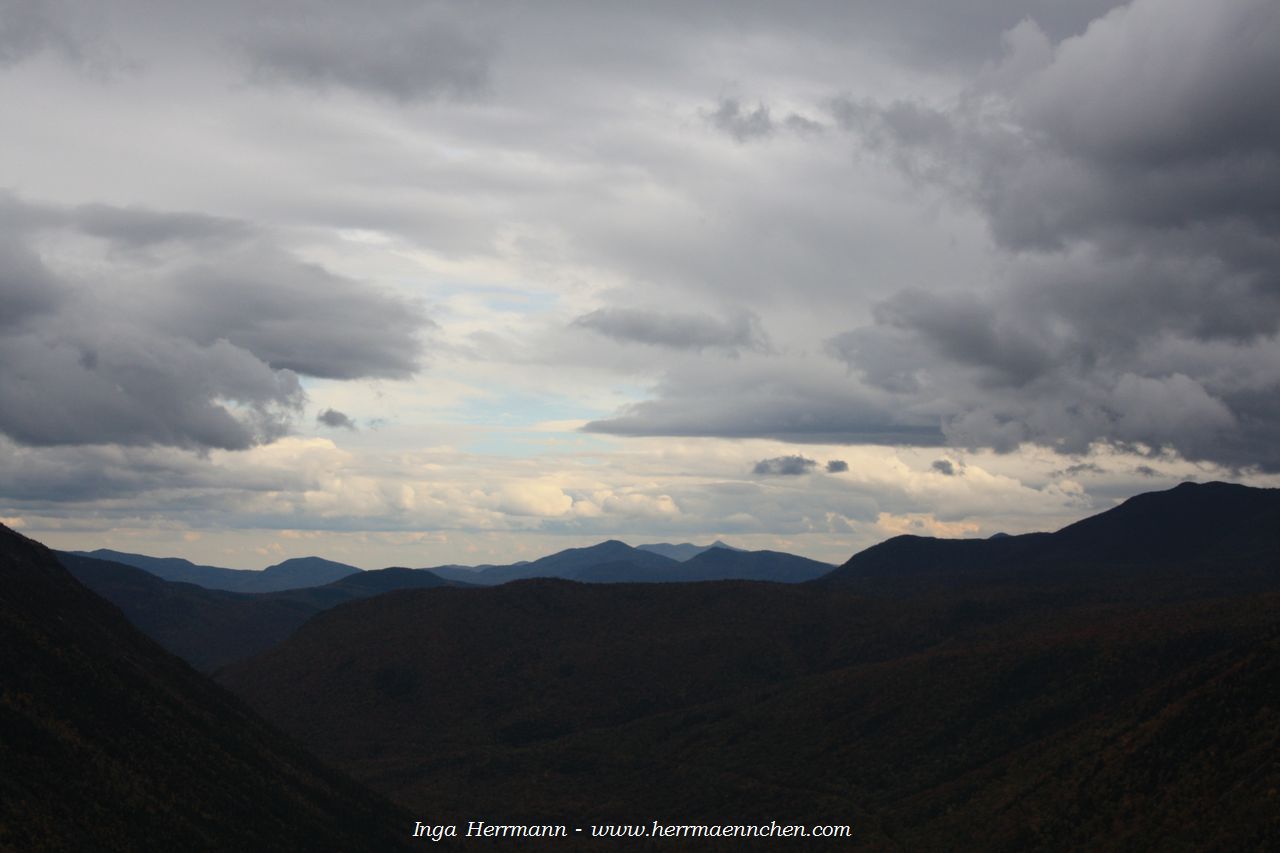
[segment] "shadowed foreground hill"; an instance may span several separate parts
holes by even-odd
[[[348,604],[319,615],[272,652],[227,668],[219,677],[269,718],[357,777],[412,808],[446,816],[499,813],[514,818],[690,822],[770,819],[853,824],[861,845],[889,849],[1277,849],[1280,834],[1280,566],[1267,555],[1280,526],[1216,561],[1205,550],[1080,572],[1089,544],[1083,536],[1071,561],[1022,572],[1010,563],[988,576],[978,560],[960,567],[965,583],[891,583],[787,585],[743,583],[596,586],[556,581],[526,581],[491,589],[414,591]],[[1108,522],[1097,548],[1126,539]]]
[[[121,609],[131,623],[172,652],[203,671],[211,671],[230,662],[260,653],[280,642],[316,613],[345,602],[399,589],[436,587],[448,583],[427,571],[398,568],[357,572],[325,586],[266,593],[240,593],[206,588],[193,584],[167,581],[139,568],[61,551],[56,556],[76,579]]]
[[[119,611],[77,583],[44,547],[0,526],[0,791],[0,850],[320,850],[343,851],[400,849],[408,824],[400,812],[340,774],[327,769],[249,712],[240,702],[134,629]]]

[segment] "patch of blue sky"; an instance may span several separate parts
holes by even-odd
[[[484,388],[482,392],[459,400],[450,410],[447,420],[453,423],[483,424],[498,427],[532,427],[559,422],[595,420],[613,415],[621,402],[630,402],[645,399],[651,391],[641,384],[620,384],[611,387],[607,396],[589,402],[583,398],[564,394],[531,391],[508,385]],[[604,398],[610,401],[607,405],[602,403]]]
[[[494,389],[487,393],[460,401],[450,414],[449,421],[502,427],[523,426],[529,427],[544,422],[599,417],[601,413],[593,411],[570,399],[559,395],[538,394],[506,389]]]
[[[454,297],[466,297],[481,301],[492,311],[526,314],[544,313],[554,310],[561,297],[557,292],[550,290],[540,290],[524,284],[513,284],[462,282],[436,282],[430,289],[430,298],[439,303],[446,303]]]
[[[470,454],[518,458],[544,457],[567,453],[574,455],[579,464],[591,464],[590,454],[597,453],[602,455],[608,452],[617,439],[573,430],[556,431],[492,428],[479,428],[460,449]]]
[[[540,394],[505,389],[467,399],[449,413],[448,422],[468,424],[476,427],[473,439],[466,443],[465,450],[476,453],[523,456],[546,452],[550,446],[572,443],[576,451],[603,449],[607,443],[577,430],[575,423],[605,416],[609,413],[560,395]],[[548,426],[564,423],[562,429]]]

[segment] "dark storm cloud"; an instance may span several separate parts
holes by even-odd
[[[997,326],[992,306],[971,298],[946,296],[923,291],[911,291],[896,295],[876,306],[874,316],[878,325],[909,330],[930,343],[936,349],[936,355],[952,363],[977,366],[983,370],[987,381],[999,384],[1022,385],[1034,379],[1048,368],[1054,358],[1033,335],[1035,330],[1024,325]]]
[[[1056,39],[1076,34],[1096,17],[1124,0],[977,0],[962,4],[925,0],[898,0],[892,4],[876,0],[809,0],[795,6],[769,0],[746,0],[734,3],[732,16],[726,16],[722,4],[711,2],[690,3],[685,0],[663,0],[641,4],[539,3],[540,23],[580,42],[586,32],[617,46],[617,51],[638,50],[652,55],[656,41],[671,42],[687,39],[700,64],[707,64],[710,51],[725,42],[750,44],[753,36],[770,46],[789,43],[801,45],[834,44],[848,51],[872,51],[897,63],[948,71],[977,67],[999,47],[999,34],[1026,17],[1034,18]],[[566,27],[563,22],[572,19],[574,27]]]
[[[757,317],[752,313],[743,311],[728,319],[721,319],[705,314],[660,312],[640,309],[604,308],[576,318],[572,323],[618,341],[632,342],[679,349],[694,349],[713,348],[734,352],[741,350],[766,351],[769,347],[768,339]]]
[[[162,14],[147,0],[119,0],[107,5],[47,0],[0,0],[0,45],[7,46],[13,62],[66,41],[70,56],[85,52],[84,20],[100,14],[115,30],[149,32],[156,37],[195,33],[229,41],[254,62],[259,73],[311,86],[339,85],[402,99],[485,85],[493,40],[520,42],[575,64],[589,56],[593,71],[631,65],[649,74],[678,47],[694,55],[699,65],[709,65],[709,46],[763,35],[770,43],[835,44],[844,49],[872,50],[897,62],[937,70],[970,69],[986,60],[998,44],[998,34],[1027,16],[1035,20],[1056,40],[1078,33],[1091,20],[1123,0],[976,0],[962,5],[929,0],[811,0],[795,7],[767,0],[736,2],[730,19],[718,3],[663,0],[641,4],[595,3],[555,0],[533,4],[499,1],[481,4],[416,0],[369,0],[358,7],[330,0],[280,0],[274,3],[228,0],[216,4],[166,3]]]
[[[887,152],[903,170],[947,185],[984,209],[996,240],[1010,249],[1053,250],[1084,238],[1109,246],[1158,238],[1168,229],[1240,226],[1258,218],[1273,218],[1280,207],[1280,119],[1275,119],[1280,98],[1268,84],[1280,74],[1280,59],[1266,45],[1277,26],[1274,4],[1248,0],[1213,5],[1140,1],[1096,21],[1086,33],[1054,47],[1035,23],[1027,20],[1005,36],[1009,56],[953,108],[901,100],[881,105],[867,99],[836,98],[828,105],[838,125],[856,134],[864,146]],[[1005,99],[1015,123],[991,120],[991,96]],[[1220,243],[1224,234],[1192,235],[1192,239]]]
[[[356,424],[349,416],[342,412],[329,407],[317,415],[317,422],[325,426],[336,429],[341,428],[354,431],[356,428]]]
[[[0,335],[0,361],[6,368],[0,375],[0,429],[19,443],[33,445],[112,443],[140,445],[159,444],[191,448],[240,449],[281,436],[287,429],[289,419],[305,398],[295,373],[273,370],[248,352],[221,340],[206,347],[150,327],[139,327],[132,319],[97,316],[79,318],[59,313],[20,333]]]
[[[953,463],[949,460],[944,459],[940,459],[934,461],[931,465],[932,469],[948,477],[955,476],[957,472]]]
[[[6,330],[22,326],[31,318],[52,312],[63,296],[62,289],[37,254],[26,246],[14,240],[0,237],[0,335]]]
[[[243,511],[246,497],[269,492],[298,491],[319,488],[315,472],[293,463],[284,465],[238,464],[228,458],[214,465],[200,455],[172,447],[146,447],[100,444],[94,445],[35,447],[19,445],[0,435],[0,498],[24,502],[37,513],[61,503],[101,501],[105,498],[134,498],[150,494],[143,502],[97,503],[92,518],[137,518],[138,514],[164,513],[215,508],[224,512]]]
[[[1055,471],[1050,476],[1066,476],[1073,477],[1083,474],[1091,474],[1102,475],[1108,473],[1105,469],[1095,463],[1079,463],[1068,466],[1061,471]]]
[[[761,460],[753,466],[753,473],[757,475],[784,476],[796,476],[805,474],[818,465],[816,461],[799,455],[792,455]]]
[[[878,48],[891,54],[900,61],[934,67],[969,67],[984,62],[999,45],[999,33],[1027,18],[1035,20],[1056,40],[1078,34],[1091,21],[1108,10],[1124,4],[1125,0],[1075,0],[1066,4],[1058,0],[978,0],[962,4],[923,0],[900,0],[894,3],[860,0],[850,3],[837,1],[825,7],[846,12],[835,21],[819,19],[832,35],[848,39],[867,39]],[[791,17],[802,17],[789,10]]]
[[[487,88],[493,47],[491,41],[446,13],[406,4],[391,4],[384,15],[375,10],[345,9],[337,4],[322,8],[318,16],[311,7],[270,17],[241,39],[256,81],[267,83],[283,82],[320,90],[342,87],[404,101],[436,97],[473,95]]]
[[[193,455],[176,451],[110,446],[34,448],[19,446],[0,435],[0,497],[37,504],[86,501],[104,498],[132,497],[147,491],[166,488],[177,489],[209,485],[196,473]]]
[[[849,471],[849,466],[847,462],[843,460],[829,460],[826,465],[826,469],[828,473],[841,473]]]
[[[242,449],[285,435],[306,400],[298,375],[340,378],[407,375],[415,369],[421,346],[416,334],[428,321],[415,306],[298,260],[250,225],[195,214],[117,209],[101,205],[71,208],[31,204],[9,196],[0,199],[0,214],[17,238],[0,242],[0,365],[0,431],[24,445],[162,445],[191,449]],[[79,262],[62,271],[58,266],[69,246]],[[161,258],[132,250],[167,243]]]
[[[77,59],[81,54],[81,49],[75,38],[62,27],[51,12],[50,4],[41,0],[0,0],[0,68],[20,62],[46,49],[53,50],[70,59]]]
[[[1182,0],[1163,2],[1141,0],[1094,23],[1084,37],[1062,42],[1051,65],[1026,82],[1019,104],[1032,123],[1051,134],[1056,146],[1088,160],[1141,169],[1180,162],[1220,160],[1224,154],[1274,153],[1280,138],[1280,96],[1271,85],[1280,67],[1274,44],[1280,10],[1266,0],[1228,0],[1210,5]],[[1106,86],[1120,80],[1130,81],[1133,86]]]
[[[1211,5],[1140,0],[1095,22],[1086,33],[1052,48],[1034,23],[1026,22],[1007,37],[1009,77],[996,70],[988,89],[977,88],[954,110],[904,101],[884,105],[838,98],[830,106],[839,123],[873,147],[884,147],[907,161],[932,159],[985,210],[995,238],[1010,249],[1060,249],[1076,239],[1096,240],[1109,247],[1126,248],[1133,242],[1159,241],[1168,229],[1192,228],[1191,240],[1216,248],[1224,235],[1199,229],[1273,224],[1280,205],[1280,96],[1270,84],[1280,77],[1280,56],[1269,46],[1280,27],[1280,11],[1264,0],[1239,0]],[[1016,125],[991,121],[983,109],[992,95],[1007,98]],[[1234,255],[1251,244],[1225,247]]]
[[[405,378],[419,366],[422,346],[416,335],[432,325],[417,306],[295,258],[278,250],[252,247],[244,251],[224,254],[219,263],[195,265],[175,277],[174,286],[163,308],[163,323],[204,344],[224,339],[252,353],[273,367],[322,378],[351,379],[364,377]]]
[[[713,402],[706,399],[655,399],[626,407],[615,417],[591,422],[583,427],[584,431],[616,435],[746,438],[763,437],[801,443],[845,443],[928,446],[943,443],[944,435],[936,426],[903,424],[887,416],[877,417],[875,412],[861,412],[856,406],[807,398],[781,401],[782,408],[776,406],[777,401],[766,398],[744,399],[732,389],[727,389]],[[799,404],[788,408],[789,403]]]
[[[0,189],[0,226],[11,235],[26,234],[51,229],[64,229],[103,239],[115,249],[145,249],[163,244],[244,243],[260,235],[249,224],[239,220],[190,212],[159,211],[138,207],[122,207],[93,203],[74,206],[65,206],[27,201],[11,191]]]
[[[31,220],[14,228],[45,229],[55,226],[106,240],[114,250],[150,249],[160,244],[177,244],[178,266],[168,262],[164,282],[129,307],[138,319],[207,347],[224,340],[249,352],[272,367],[314,377],[345,379],[366,377],[405,378],[419,366],[422,345],[418,334],[434,326],[418,306],[297,259],[247,223],[199,214],[113,208],[102,204],[66,209],[33,206]],[[21,316],[21,303],[30,308],[47,303],[62,286],[40,271],[36,255],[21,246],[7,251],[0,249],[10,260],[8,272],[0,272],[0,305],[15,301],[13,316]],[[14,219],[19,205],[10,204],[5,219]],[[20,291],[21,281],[33,282]],[[148,258],[133,259],[146,266]],[[100,285],[111,291],[112,282]]]
[[[850,385],[842,373],[815,373],[804,364],[759,357],[743,357],[737,360],[722,359],[718,364],[704,360],[684,364],[668,373],[655,389],[655,398],[625,407],[614,417],[586,424],[585,431],[619,435],[715,436],[733,438],[762,437],[805,443],[855,442],[877,444],[929,445],[943,442],[937,416],[929,411],[893,410],[886,400]]]
[[[827,125],[798,113],[788,113],[781,121],[773,119],[770,108],[765,104],[757,102],[754,108],[745,107],[738,98],[722,97],[715,109],[704,111],[704,115],[713,127],[741,143],[767,138],[781,128],[802,136],[817,134],[827,130]]]
[[[943,428],[953,443],[1009,450],[1026,440],[1077,453],[1100,441],[1151,453],[1171,448],[1191,459],[1280,471],[1280,373],[1274,368],[1280,347],[1280,118],[1280,6],[1260,0],[1207,4],[1137,0],[1056,46],[1030,21],[1005,34],[1009,55],[952,107],[836,99],[831,115],[867,149],[882,153],[911,177],[943,187],[983,211],[997,244],[1010,252],[1007,281],[987,291],[905,291],[878,304],[873,324],[831,339],[827,350],[854,368],[863,380],[916,405],[930,401],[951,407]]]
[[[821,133],[827,130],[827,126],[806,116],[795,113],[791,113],[785,118],[783,123],[786,128],[800,135],[808,135]]]
[[[959,137],[959,131],[950,115],[927,106],[907,101],[896,101],[883,106],[869,99],[855,100],[841,97],[830,100],[828,106],[838,126],[845,130],[858,134],[863,144],[874,149],[887,149],[901,156],[951,147]],[[906,165],[909,161],[904,158],[899,162]]]
[[[223,242],[240,241],[252,236],[252,230],[246,223],[231,219],[187,212],[165,212],[136,208],[123,208],[100,204],[87,204],[67,210],[65,218],[84,233],[111,241],[121,247],[144,248],[163,243],[180,242]]]
[[[746,108],[735,98],[722,98],[715,111],[708,114],[709,121],[718,129],[728,134],[738,141],[742,142],[771,135],[774,131],[775,127],[768,108],[760,103],[754,109]]]

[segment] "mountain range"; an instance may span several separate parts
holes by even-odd
[[[419,570],[363,571],[315,588],[254,594],[209,590],[76,555],[61,555],[73,571],[120,599],[133,621],[194,657],[222,648],[201,664],[254,712],[140,635],[113,607],[80,585],[43,548],[5,530],[0,540],[0,626],[6,679],[0,730],[0,786],[0,848],[39,849],[77,809],[126,842],[99,849],[149,849],[138,834],[153,832],[160,843],[223,849],[293,849],[281,833],[286,823],[318,828],[303,837],[314,848],[388,850],[381,828],[402,826],[404,811],[445,821],[691,823],[776,821],[852,825],[857,850],[1280,849],[1280,523],[1280,491],[1210,483],[1141,496],[1054,533],[959,541],[896,536],[809,582],[586,583],[558,578],[507,578],[464,587]],[[676,566],[685,580],[742,556],[714,547],[676,563],[663,554],[608,542],[511,567],[610,578],[641,571],[651,581]],[[243,801],[243,816],[225,839],[169,792],[194,789],[207,817]],[[213,638],[238,626],[259,645],[220,648]],[[173,757],[201,757],[191,789]],[[298,627],[264,640],[262,630],[275,619]],[[363,792],[324,765],[343,771],[376,793]],[[310,815],[327,808],[340,828]],[[206,632],[181,633],[183,620]]]
[[[682,563],[642,548],[634,548],[615,540],[590,547],[566,550],[532,562],[476,569],[453,567],[431,570],[397,567],[368,571],[316,558],[297,559],[257,572],[196,566],[186,561],[107,551],[58,553],[60,561],[78,580],[120,608],[136,627],[197,668],[208,672],[275,646],[318,612],[351,600],[397,590],[452,585],[491,585],[533,577],[556,577],[596,583],[643,582],[685,582],[737,578],[798,581],[811,580],[832,570],[829,564],[769,551],[748,552],[721,546],[686,546],[699,552]],[[214,588],[192,582],[166,580],[150,571],[158,568],[170,576],[197,577]],[[278,591],[245,592],[255,586],[270,588],[283,585]],[[255,583],[241,575],[273,575]],[[129,560],[131,564],[102,558],[109,554]],[[341,572],[341,577],[325,584],[322,579]],[[318,577],[317,585],[303,585]]]
[[[794,555],[770,551],[747,551],[730,547],[718,541],[709,546],[657,544],[633,547],[616,540],[609,540],[590,547],[568,549],[536,560],[509,565],[469,568],[452,566],[434,567],[430,570],[442,577],[486,586],[536,578],[556,578],[596,583],[667,583],[737,579],[796,583],[815,579],[832,571],[830,564]]]
[[[230,662],[262,652],[278,643],[318,612],[348,601],[398,589],[427,588],[451,583],[427,571],[394,568],[372,571],[356,571],[326,585],[273,592],[249,593],[210,589],[192,583],[168,581],[131,565],[60,551],[57,558],[77,580],[121,609],[125,616],[139,629],[199,670],[211,671]]]
[[[245,592],[270,592],[323,585],[362,571],[356,567],[313,556],[289,559],[261,570],[240,570],[195,564],[182,558],[154,557],[105,549],[98,549],[93,551],[75,551],[65,553],[136,567],[165,580],[194,584],[210,589]]]
[[[718,548],[733,551],[743,551],[717,539],[709,545],[701,546],[690,543],[673,544],[669,543],[658,543],[636,546],[639,550],[650,551],[680,562],[686,561],[712,548]]]
[[[469,584],[490,585],[537,577],[552,577],[589,582],[679,582],[730,579],[774,580],[781,582],[803,582],[830,572],[831,564],[778,552],[764,551],[750,552],[716,541],[710,545],[660,543],[633,547],[616,540],[609,540],[593,546],[567,549],[535,560],[503,565],[464,566],[448,565],[425,569],[444,579]],[[72,551],[65,554],[132,566],[169,581],[189,583],[210,589],[254,593],[274,592],[320,586],[354,576],[362,571],[356,567],[316,557],[293,558],[259,571],[230,569],[196,564],[181,558],[159,557],[101,549],[93,551]]]
[[[319,614],[277,648],[221,670],[217,679],[329,761],[406,806],[464,813],[501,804],[508,814],[707,822],[749,820],[763,815],[805,823],[850,821],[865,847],[888,849],[1266,848],[1280,841],[1277,686],[1280,681],[1280,525],[1266,525],[1278,493],[1209,484],[1136,500],[1056,534],[1008,538],[1027,554],[1009,556],[1003,538],[970,543],[900,538],[856,557],[824,581],[793,585],[745,583],[584,585],[555,580],[526,580],[486,589],[440,589],[400,593],[350,603]],[[1159,538],[1174,518],[1184,521],[1172,547]],[[1201,507],[1209,524],[1185,523]]]

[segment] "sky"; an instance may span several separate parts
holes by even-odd
[[[192,2],[0,0],[0,521],[58,549],[112,548],[248,569],[312,553],[364,567],[504,563],[598,541],[727,543],[836,561],[901,532],[959,538],[1055,529],[1134,495],[1193,479],[1280,486],[1280,9],[1272,0],[1051,0],[772,2]]]

